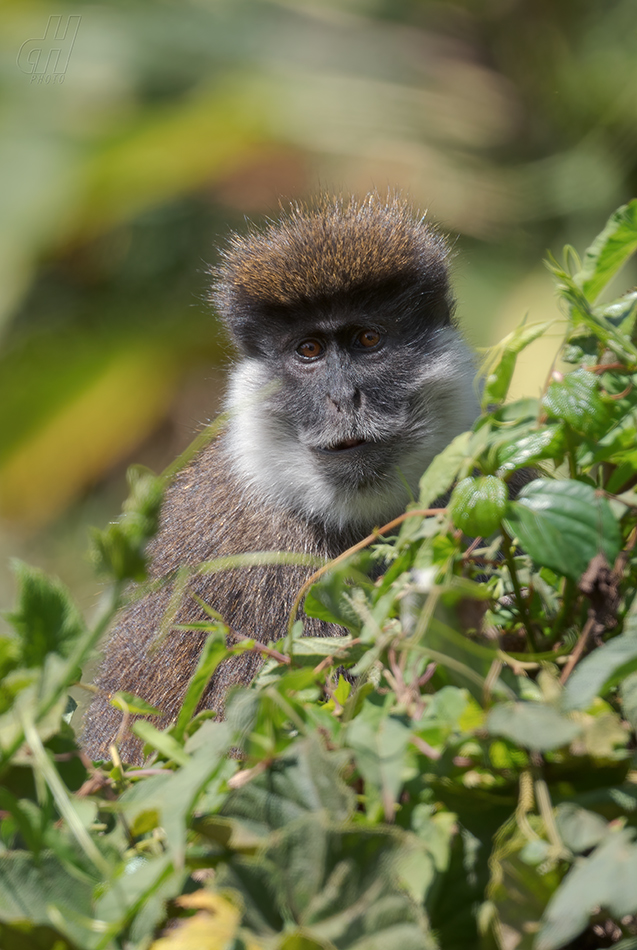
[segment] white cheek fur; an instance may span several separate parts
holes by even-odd
[[[295,512],[309,521],[321,523],[329,529],[351,529],[365,532],[392,519],[402,512],[412,496],[417,498],[419,478],[431,460],[458,434],[471,426],[478,412],[473,384],[474,368],[472,354],[454,329],[441,332],[434,354],[415,368],[416,413],[408,446],[395,452],[390,472],[383,480],[361,488],[335,484],[325,473],[310,450],[300,443],[292,429],[268,410],[267,390],[271,383],[267,366],[255,359],[245,359],[232,371],[227,403],[231,416],[224,440],[228,461],[245,487],[247,503],[264,503]]]

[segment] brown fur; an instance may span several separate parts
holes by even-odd
[[[390,280],[406,284],[432,281],[434,266],[438,267],[440,277],[446,280],[447,241],[433,226],[425,224],[423,218],[416,217],[410,204],[396,195],[385,202],[373,192],[362,201],[325,197],[311,206],[297,205],[279,221],[270,223],[264,230],[233,238],[223,256],[223,263],[217,272],[219,280],[213,298],[231,327],[237,304],[247,300],[265,304],[288,306],[374,286]]]
[[[328,559],[348,546],[349,538],[328,538],[320,528],[309,528],[305,520],[257,505],[245,498],[218,443],[213,444],[179,476],[166,495],[159,535],[150,543],[151,577],[164,577],[182,564],[195,565],[205,560],[252,551],[296,551]],[[170,599],[171,584],[133,604],[123,615],[109,642],[96,683],[101,691],[86,713],[83,742],[88,755],[94,759],[110,759],[109,747],[121,724],[122,714],[109,704],[109,695],[119,689],[137,694],[166,713],[157,724],[163,729],[177,717],[189,679],[195,669],[206,633],[169,630],[157,650],[153,646]],[[296,594],[314,568],[303,566],[259,566],[192,578],[173,623],[191,623],[209,619],[193,597],[193,593],[217,610],[235,632],[244,632],[264,643],[282,636]],[[248,653],[227,659],[216,671],[202,699],[201,707],[222,710],[228,687],[250,682],[261,664],[260,654]],[[128,732],[119,747],[123,761],[141,762],[141,741]],[[303,616],[307,636],[333,636],[343,632],[341,628]],[[261,615],[255,618],[255,603],[261,606]]]

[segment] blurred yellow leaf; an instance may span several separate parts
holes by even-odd
[[[166,354],[148,345],[117,355],[98,378],[73,401],[65,405],[25,442],[21,443],[0,469],[0,516],[35,526],[45,522],[56,514],[85,487],[93,482],[116,461],[134,448],[160,421],[171,399],[176,381],[177,367]]]
[[[179,923],[169,935],[154,942],[149,950],[222,950],[236,936],[241,912],[221,895],[202,889],[193,893],[180,896],[175,902],[181,907],[198,911],[194,916]],[[254,942],[249,942],[244,945],[250,950],[260,950],[260,945]]]
[[[141,120],[136,116],[130,129],[113,142],[102,145],[86,168],[86,203],[80,229],[87,233],[101,230],[130,217],[146,208],[220,178],[253,160],[255,147],[272,139],[265,130],[267,110],[258,107],[251,87],[252,97],[216,88],[212,92],[208,89],[175,106],[166,107]]]

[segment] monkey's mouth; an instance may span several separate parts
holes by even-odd
[[[367,443],[363,439],[349,438],[324,448],[324,451],[332,452],[342,452],[357,448]]]

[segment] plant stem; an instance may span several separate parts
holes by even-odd
[[[511,546],[511,539],[504,529],[502,531],[504,551],[515,595],[517,605],[527,636],[530,645],[534,653],[538,653],[538,648],[530,617],[518,578]]]
[[[569,578],[565,578],[564,588],[562,602],[562,606],[556,618],[553,628],[553,633],[551,637],[551,644],[555,644],[559,639],[571,613],[574,599],[577,592],[577,588],[575,582]]]

